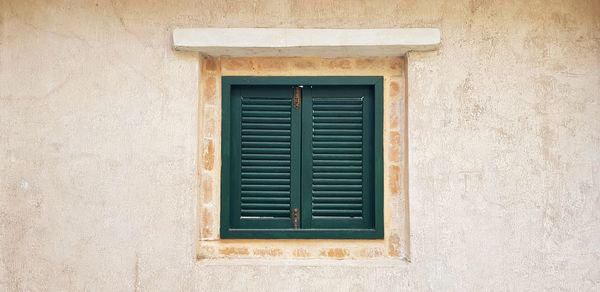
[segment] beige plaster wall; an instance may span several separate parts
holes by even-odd
[[[532,290],[599,291],[600,287],[600,4],[597,0],[545,1],[486,1],[482,0],[422,1],[54,1],[0,0],[0,291],[246,291],[303,289],[310,291],[348,290],[493,291]],[[200,180],[198,174],[199,63],[197,54],[172,51],[170,45],[170,30],[178,26],[343,27],[439,27],[443,33],[440,51],[408,55],[408,174],[411,262],[327,260],[290,261],[274,260],[237,260],[197,261],[195,244],[198,237],[197,209]]]

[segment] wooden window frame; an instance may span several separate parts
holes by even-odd
[[[220,233],[222,239],[384,239],[383,209],[384,204],[383,183],[383,77],[378,76],[286,76],[268,77],[224,76],[222,80],[222,141],[221,198]],[[374,92],[374,197],[374,223],[373,228],[363,229],[237,229],[231,228],[230,219],[231,154],[231,87],[237,85],[302,85],[306,86],[315,85],[362,85],[373,86]]]

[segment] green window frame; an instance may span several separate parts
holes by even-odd
[[[382,239],[384,235],[383,218],[383,76],[248,77],[244,76],[222,76],[222,110],[221,235],[221,239]],[[301,90],[301,105],[295,104],[294,96]]]

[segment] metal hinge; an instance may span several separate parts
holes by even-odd
[[[294,89],[293,102],[292,100],[293,106],[297,109],[299,109],[301,104],[302,86],[295,86]]]
[[[299,208],[293,208],[292,211],[292,215],[291,213],[292,219],[291,217],[294,230],[299,228],[300,221],[299,223],[300,217],[300,213]]]

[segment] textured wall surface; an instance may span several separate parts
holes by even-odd
[[[527,1],[454,0],[400,1],[268,1],[58,1],[0,0],[0,291],[206,291],[317,290],[383,291],[546,290],[600,291],[600,4],[599,0]],[[196,260],[198,175],[197,170],[199,68],[198,55],[172,51],[169,33],[178,26],[341,27],[439,27],[443,33],[440,51],[408,55],[408,148],[411,263],[337,261],[226,260],[208,263]]]

